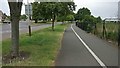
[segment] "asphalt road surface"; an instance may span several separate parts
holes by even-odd
[[[11,38],[11,24],[3,24],[1,25],[0,26],[0,39],[3,40],[10,38]],[[20,35],[21,34],[28,33],[28,23],[25,21],[20,21],[19,26]],[[51,26],[51,24],[39,24],[41,25],[37,25],[35,26],[31,25],[32,32],[33,31],[35,31],[41,29],[46,28]],[[61,24],[61,22],[57,22],[56,25],[59,24]]]
[[[72,25],[70,26],[66,29],[63,37],[62,44],[60,51],[57,58],[55,62],[55,66],[99,66],[97,67],[92,67],[95,68],[110,68],[107,66],[114,66],[116,67],[110,67],[113,68],[117,68],[116,66],[118,66],[118,47],[110,44],[110,43],[107,42],[91,34],[89,34],[75,26],[76,25]]]

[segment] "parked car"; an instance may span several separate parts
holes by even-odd
[[[10,24],[11,21],[8,20],[4,20],[3,23],[6,23]]]

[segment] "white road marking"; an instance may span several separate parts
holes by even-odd
[[[108,68],[107,67],[99,58],[88,46],[77,33],[73,28],[72,26],[74,25],[71,25],[71,28],[80,41],[81,41],[88,50],[97,61],[100,65],[101,66],[104,68]]]

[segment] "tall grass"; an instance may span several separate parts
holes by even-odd
[[[105,38],[112,41],[117,41],[118,35],[118,23],[112,22],[106,22],[105,25],[106,30],[106,34]],[[102,37],[103,31],[103,24],[101,23],[97,23],[97,33],[98,31],[97,35],[100,37]]]

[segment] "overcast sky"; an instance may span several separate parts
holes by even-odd
[[[120,0],[99,0],[100,1],[96,0],[74,0],[74,1],[77,6],[76,11],[75,12],[79,11],[77,10],[83,7],[87,7],[89,10],[90,8],[90,10],[92,14],[92,15],[97,16],[101,16],[102,18],[111,17],[116,17],[117,16],[118,2],[119,1],[120,1]],[[10,15],[9,12],[9,7],[7,1],[8,0],[0,0],[0,10],[1,10],[8,15]],[[22,14],[26,13],[25,12],[25,10],[23,9],[25,9],[23,5],[22,10]],[[26,1],[28,0],[24,0],[24,3],[28,2]]]

